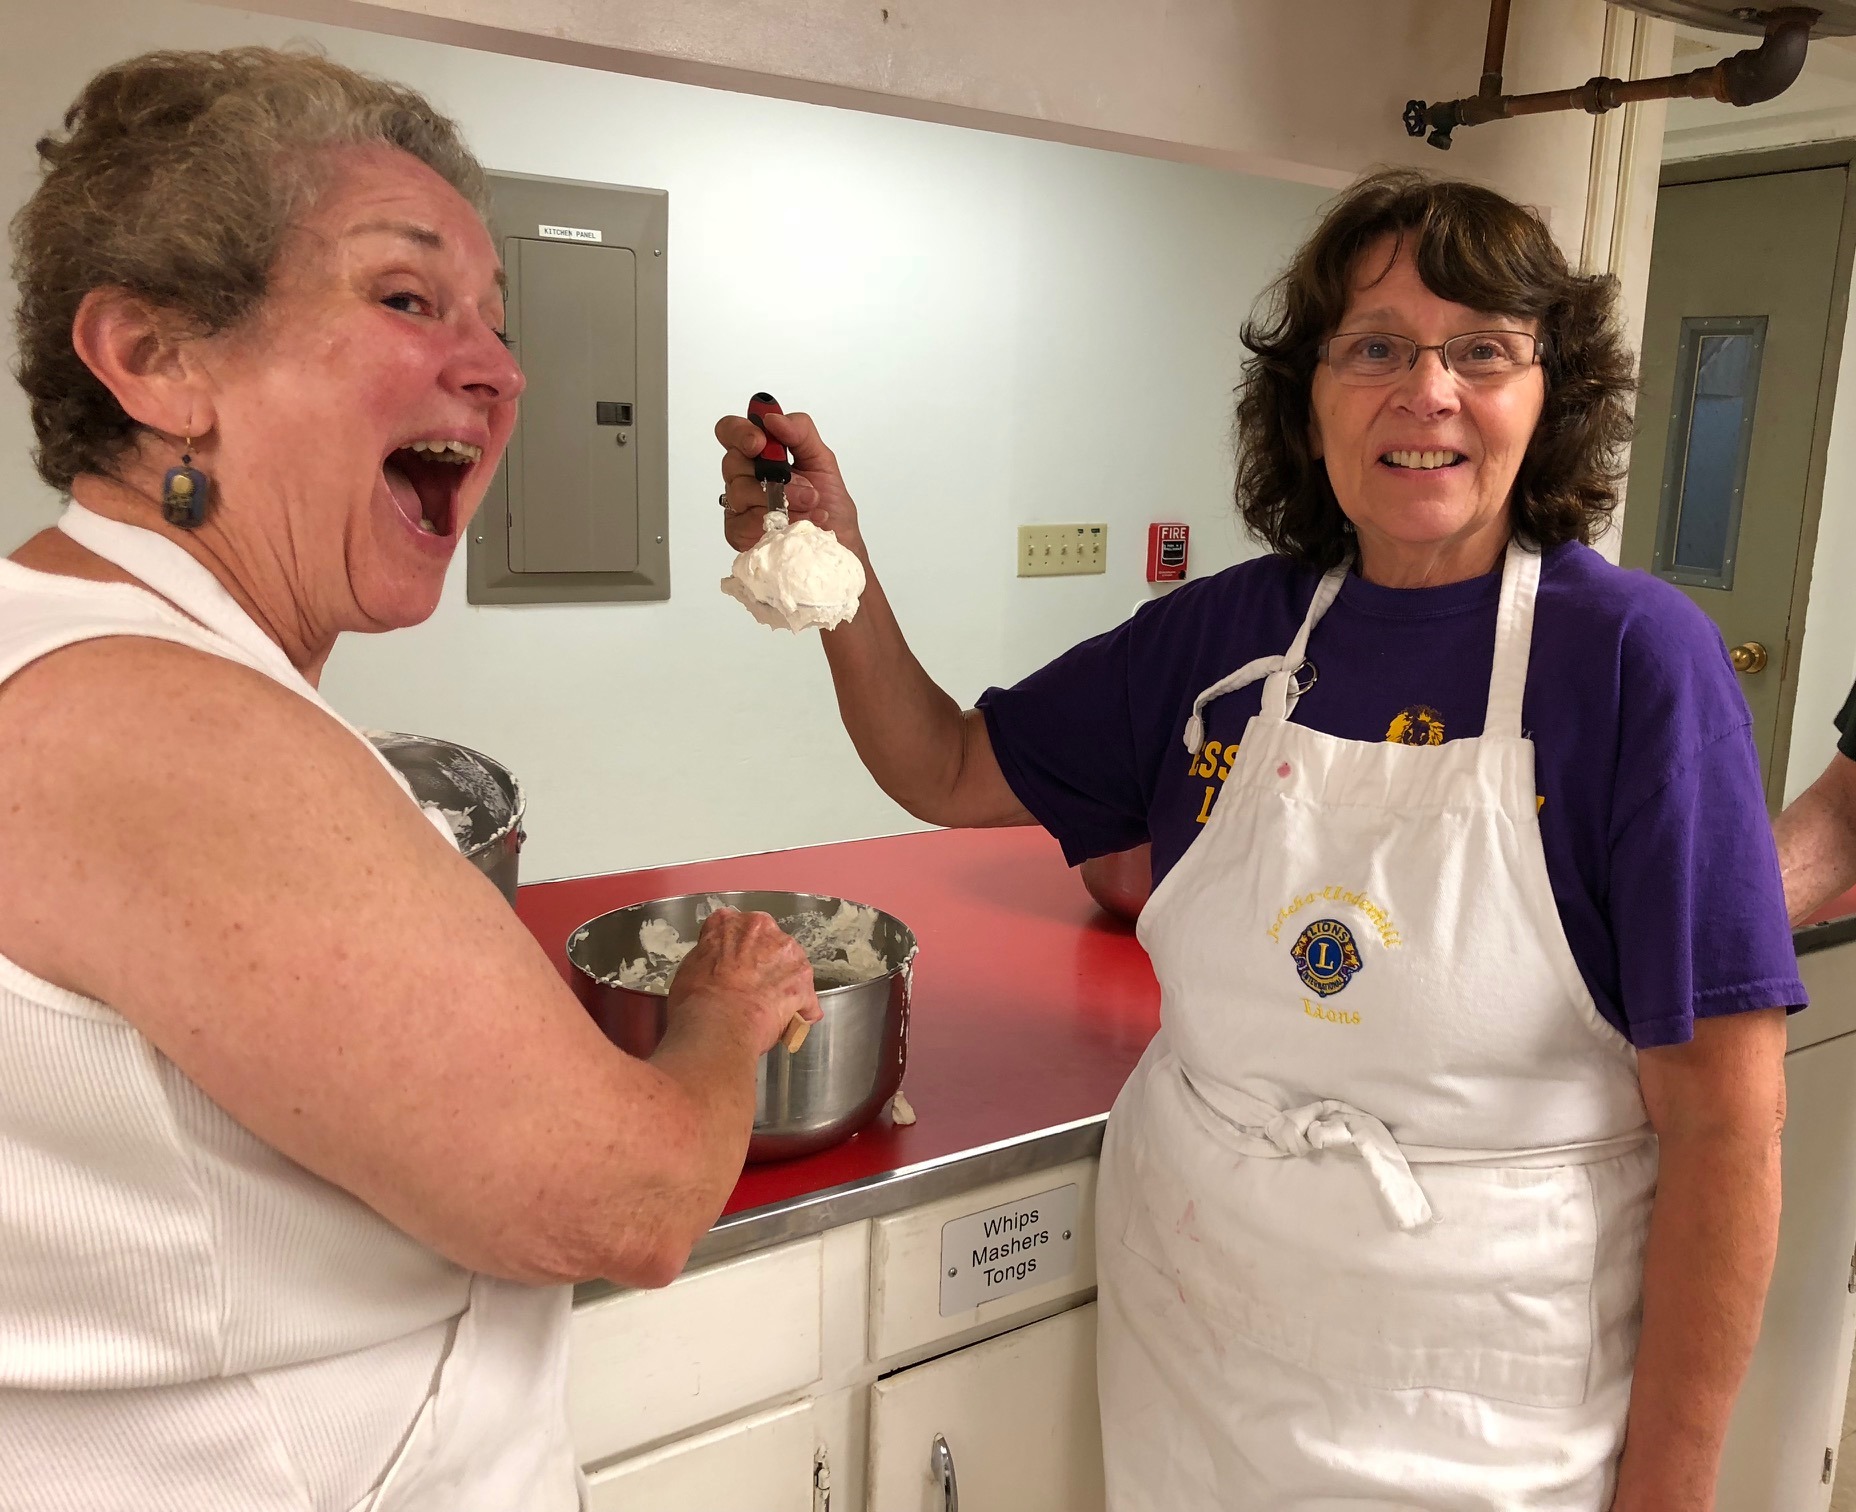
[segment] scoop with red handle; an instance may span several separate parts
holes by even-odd
[[[756,479],[762,482],[769,510],[785,510],[785,487],[792,477],[790,455],[785,447],[766,432],[762,420],[766,414],[784,414],[778,402],[769,392],[754,393],[749,402],[748,417],[762,427],[767,443],[754,462]]]

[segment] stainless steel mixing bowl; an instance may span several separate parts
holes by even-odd
[[[747,1159],[758,1162],[805,1155],[843,1141],[875,1119],[900,1086],[904,1072],[916,937],[903,923],[879,909],[872,943],[890,969],[885,975],[850,986],[821,986],[818,995],[823,1014],[796,1053],[777,1045],[759,1063],[755,1119]],[[610,1040],[633,1055],[647,1058],[655,1049],[665,1030],[667,994],[629,989],[619,984],[620,966],[644,956],[639,933],[646,920],[665,919],[687,941],[698,937],[701,920],[716,905],[767,913],[784,926],[802,912],[835,912],[843,900],[804,893],[749,891],[691,895],[648,902],[602,914],[571,934],[567,949],[580,999]]]
[[[481,753],[449,741],[397,732],[369,731],[369,741],[406,780],[421,805],[436,806],[454,818],[451,824],[465,858],[487,875],[514,907],[518,880],[519,852],[526,837],[521,826],[526,804],[519,784],[506,767]]]

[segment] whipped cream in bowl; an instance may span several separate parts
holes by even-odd
[[[750,1161],[790,1158],[835,1144],[875,1121],[899,1090],[905,1071],[916,937],[904,923],[879,907],[821,894],[778,891],[731,891],[663,898],[621,907],[589,920],[568,937],[566,952],[576,993],[597,1025],[618,1048],[643,1059],[653,1054],[667,1026],[667,991],[700,936],[703,921],[720,907],[766,912],[802,946],[811,961],[822,1017],[794,1053],[776,1044],[757,1067],[755,1120],[747,1154]]]

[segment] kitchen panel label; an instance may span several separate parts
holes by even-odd
[[[603,242],[603,234],[599,229],[548,225],[540,225],[538,229],[539,235],[544,238],[597,243]]]
[[[1076,1268],[1079,1186],[1071,1184],[958,1218],[943,1225],[939,1315],[945,1317],[967,1312],[984,1303],[1065,1277]]]

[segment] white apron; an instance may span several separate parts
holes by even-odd
[[[564,1408],[570,1287],[531,1287],[476,1274],[433,1387],[382,1480],[352,1512],[563,1512],[584,1505],[584,1485],[575,1460]],[[124,570],[243,654],[240,658],[313,703],[374,751],[374,746],[331,708],[203,565],[157,533],[115,522],[74,505],[59,520],[59,528],[93,553]],[[403,778],[375,751],[377,758],[411,796]],[[449,824],[434,814],[433,823],[450,839]]]
[[[1657,1164],[1630,1045],[1597,1011],[1571,955],[1551,892],[1537,818],[1533,749],[1520,720],[1541,558],[1513,544],[1506,553],[1485,733],[1434,747],[1344,741],[1289,722],[1310,634],[1344,582],[1345,567],[1325,576],[1289,652],[1252,663],[1200,695],[1186,740],[1196,750],[1207,701],[1268,677],[1210,821],[1145,907],[1138,928],[1163,988],[1162,1028],[1116,1102],[1105,1137],[1098,1208],[1101,1410],[1112,1512],[1362,1512],[1411,1507],[1433,1512],[1606,1512],[1623,1434],[1640,1314],[1642,1253]]]

